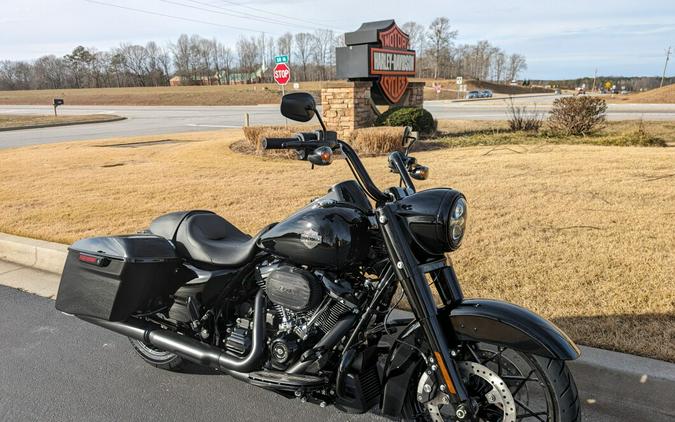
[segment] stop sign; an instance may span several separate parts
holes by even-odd
[[[274,71],[274,79],[278,85],[286,85],[290,80],[291,72],[290,74],[290,69],[286,63],[280,63],[275,66]]]

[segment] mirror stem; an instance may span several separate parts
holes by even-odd
[[[315,115],[319,121],[320,124],[324,133],[328,130],[327,129],[322,119],[321,115],[315,107],[314,110]]]

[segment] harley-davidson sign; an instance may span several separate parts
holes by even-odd
[[[336,49],[337,67],[337,74],[338,78],[354,80],[370,79],[374,81],[373,96],[376,102],[395,104],[399,103],[403,97],[408,86],[408,77],[414,76],[416,72],[416,56],[415,51],[409,49],[409,37],[396,24],[392,19],[386,21],[372,22],[363,24],[357,31],[345,34],[346,47]]]

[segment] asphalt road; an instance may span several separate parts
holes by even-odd
[[[128,120],[106,123],[0,132],[0,148],[80,140],[99,139],[122,136],[156,135],[172,133],[215,130],[220,128],[241,127],[244,121],[244,115],[248,112],[251,125],[283,124],[285,120],[279,113],[279,107],[275,105],[262,105],[258,106],[232,106],[194,107],[168,106],[164,107],[116,106],[61,106],[58,111],[63,115],[104,113],[125,116]],[[488,101],[455,102],[447,101],[427,101],[424,106],[438,119],[477,120],[506,120],[508,103],[501,98]],[[608,120],[675,120],[675,105],[629,104],[609,104],[608,109]],[[515,103],[533,108],[540,112],[547,112],[555,96],[524,96],[515,99]],[[54,112],[50,106],[13,106],[1,105],[0,114],[49,114]]]
[[[222,375],[179,374],[156,369],[144,363],[134,354],[125,338],[56,311],[52,300],[0,285],[0,420],[5,421],[137,421],[155,420],[174,421],[245,421],[250,420],[307,421],[314,420],[337,421],[385,421],[375,414],[355,415],[344,414],[332,407],[324,408],[288,399]],[[593,371],[582,366],[572,366],[583,401],[583,414],[585,422],[671,421],[671,417],[630,400],[630,387],[624,397],[612,397],[594,383]]]

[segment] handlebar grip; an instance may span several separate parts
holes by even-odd
[[[288,138],[264,138],[262,141],[262,149],[284,149],[289,148],[285,145],[292,142],[296,142],[299,140],[295,137]]]

